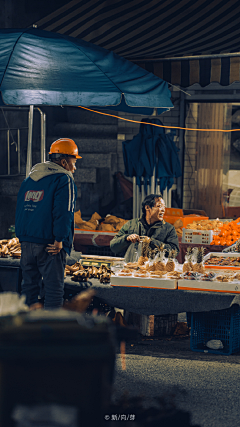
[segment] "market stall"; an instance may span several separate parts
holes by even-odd
[[[102,284],[96,279],[91,279],[85,283],[74,283],[67,277],[64,282],[77,292],[90,287],[94,288],[97,292],[97,296],[106,302],[109,306],[116,307],[135,313],[145,315],[156,315],[175,314],[185,312],[200,312],[214,310],[220,310],[228,308],[235,304],[240,304],[240,296],[236,294],[211,292],[182,290],[176,289],[161,289],[140,287],[120,286],[113,286],[110,284]]]
[[[139,314],[141,319],[145,317],[146,323],[150,328],[151,317],[176,314],[180,312],[186,312],[191,313],[191,347],[193,351],[215,352],[219,354],[230,354],[240,350],[240,336],[239,332],[240,322],[240,256],[239,252],[240,244],[236,246],[237,253],[217,253],[211,252],[204,256],[204,247],[188,248],[183,265],[174,260],[174,254],[169,252],[166,258],[164,249],[159,249],[159,253],[152,256],[152,251],[144,240],[141,252],[137,261],[126,263],[123,259],[118,261],[113,258],[100,264],[95,256],[94,262],[84,259],[66,272],[67,276],[65,280],[66,286],[70,286],[73,281],[77,283],[75,292],[84,287],[93,287],[97,293],[97,297],[110,306],[119,308],[131,313]],[[104,263],[107,269],[101,269]],[[80,285],[76,282],[84,280]]]
[[[210,252],[204,256],[204,248],[200,245],[193,248],[189,246],[183,263],[179,264],[174,255],[173,250],[168,253],[161,247],[157,253],[150,249],[149,242],[144,240],[141,245],[141,252],[136,262],[126,263],[124,258],[84,255],[74,251],[72,257],[68,257],[65,272],[65,297],[73,296],[90,287],[96,290],[96,298],[109,307],[117,307],[131,313],[135,313],[146,318],[153,316],[175,315],[182,312],[191,313],[192,330],[191,339],[191,347],[193,351],[210,351],[222,354],[230,354],[240,349],[240,249],[240,244],[236,243],[236,251],[231,253]],[[14,249],[10,255],[6,254],[5,246],[9,249],[9,242],[0,249],[5,257],[0,260],[2,265],[18,269],[18,276],[9,282],[11,289],[3,290],[20,290],[20,259],[13,259]],[[210,350],[206,349],[207,343],[216,339],[223,347]],[[0,282],[2,280],[0,268]]]

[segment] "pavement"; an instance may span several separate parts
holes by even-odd
[[[195,352],[190,349],[190,336],[173,336],[169,337],[160,337],[156,338],[150,337],[142,337],[136,341],[126,343],[126,354],[138,355],[143,356],[148,356],[160,358],[173,358],[193,360],[210,361],[216,361],[220,363],[240,364],[240,352],[227,356],[218,354]]]
[[[113,398],[114,402],[125,393],[130,397],[143,396],[145,408],[151,407],[156,403],[155,396],[161,396],[173,399],[176,408],[190,412],[191,425],[197,425],[201,427],[240,427],[239,412],[240,383],[238,380],[240,372],[240,352],[228,356],[208,353],[195,352],[190,349],[190,335],[157,337],[143,337],[139,335],[136,341],[127,341],[125,359],[126,369],[123,369],[122,358],[119,351],[117,352]]]

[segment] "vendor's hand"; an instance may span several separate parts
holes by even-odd
[[[46,251],[52,255],[54,255],[58,254],[61,250],[63,246],[62,247],[62,242],[57,242],[56,239],[53,245],[50,244],[46,247]]]
[[[132,234],[128,236],[126,240],[131,242],[134,243],[139,242],[140,240],[139,236],[136,234]]]

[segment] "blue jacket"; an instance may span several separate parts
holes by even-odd
[[[63,247],[70,256],[74,233],[74,212],[77,195],[77,188],[74,182],[72,173],[55,163],[49,161],[35,165],[32,169],[28,177],[23,182],[18,193],[15,225],[16,235],[22,243],[24,241],[45,244],[52,244],[55,240],[59,242],[63,241]]]

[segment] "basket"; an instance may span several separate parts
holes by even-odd
[[[182,243],[197,244],[209,244],[211,243],[213,239],[213,235],[218,233],[211,230],[195,230],[187,229],[183,228]]]
[[[228,309],[205,312],[192,313],[191,320],[191,329],[190,346],[192,351],[218,354],[229,355],[235,352],[238,352],[240,348],[240,308],[238,305],[234,305]],[[220,340],[223,345],[223,349],[211,349],[206,346],[207,342],[211,340]]]

